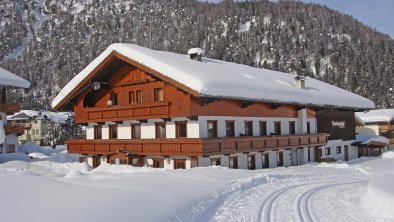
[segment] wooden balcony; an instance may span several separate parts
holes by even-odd
[[[144,103],[140,104],[124,105],[120,106],[104,107],[100,108],[98,107],[88,108],[84,108],[84,110],[77,112],[78,113],[75,118],[77,123],[92,122],[120,121],[125,120],[139,120],[143,119],[164,118],[169,118],[169,102],[166,101],[164,102]]]
[[[31,124],[29,123],[16,123],[14,124],[6,124],[8,125],[4,126],[5,134],[8,135],[14,133],[18,136],[19,136],[23,135],[25,130],[27,130],[31,128]]]
[[[0,104],[0,112],[4,112],[8,114],[13,114],[20,111],[20,108],[18,104],[16,103],[10,103],[6,104]]]
[[[394,138],[390,138],[389,140],[389,144],[394,144]]]
[[[121,150],[140,155],[182,156],[207,156],[219,154],[223,154],[242,153],[264,151],[283,149],[326,145],[328,134],[316,134],[314,135],[297,135],[277,136],[255,137],[244,137],[204,139],[199,138],[195,139],[191,138],[167,139],[154,139],[132,140],[78,140],[66,141],[69,153],[90,154],[99,154],[106,155],[116,153]]]
[[[328,140],[328,134],[315,134],[313,135],[295,135],[277,136],[255,137],[240,137],[228,138],[206,139],[203,140],[203,155],[225,154],[238,153],[248,152],[265,151],[282,149],[293,148],[305,147],[312,146],[321,146],[326,144]]]

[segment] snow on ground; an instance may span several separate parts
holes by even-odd
[[[146,167],[118,166],[104,164],[94,170],[84,163],[76,162],[75,156],[68,157],[64,152],[52,154],[48,157],[38,151],[29,154],[32,160],[25,154],[15,154],[15,160],[0,164],[0,197],[4,200],[0,202],[0,221],[393,221],[394,191],[392,187],[394,180],[394,152],[388,152],[377,158],[362,158],[346,162],[311,164],[303,166],[250,171],[246,170],[235,170],[219,167],[196,168],[189,170],[173,170],[155,169]],[[49,158],[57,154],[59,158]],[[6,156],[0,156],[0,160]]]

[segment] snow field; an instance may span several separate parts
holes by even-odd
[[[233,170],[221,167],[194,168],[189,170],[168,170],[145,167],[119,166],[104,164],[94,170],[84,163],[76,162],[76,157],[63,152],[46,155],[39,152],[29,153],[31,160],[27,154],[1,155],[0,160],[6,163],[0,164],[0,195],[4,201],[0,202],[1,221],[155,221],[334,221],[393,221],[394,217],[390,207],[394,205],[394,192],[391,185],[394,181],[392,170],[394,166],[394,152],[388,152],[377,158],[362,158],[347,162],[312,164],[294,167],[258,170]]]

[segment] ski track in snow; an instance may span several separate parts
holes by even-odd
[[[252,188],[236,192],[225,199],[218,208],[216,212],[209,220],[212,221],[268,221],[330,221],[334,218],[343,218],[339,221],[370,221],[370,219],[357,204],[362,193],[360,190],[365,190],[369,181],[369,177],[358,174],[346,174],[342,175],[338,175],[316,176],[308,178],[289,178],[270,183],[261,184]],[[348,209],[349,215],[341,213],[343,208]],[[357,201],[349,201],[349,199],[354,199]]]

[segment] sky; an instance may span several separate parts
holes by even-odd
[[[358,20],[367,25],[383,33],[390,35],[393,40],[394,38],[394,0],[300,0],[303,2],[312,2],[324,5],[341,12],[351,15]],[[199,0],[202,1],[215,2],[219,2],[223,0]]]

